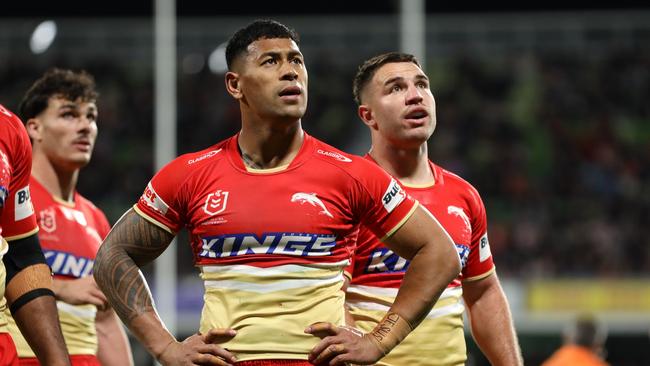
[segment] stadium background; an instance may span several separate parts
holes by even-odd
[[[554,4],[509,6],[426,3],[426,68],[437,103],[438,126],[430,144],[430,158],[467,179],[479,189],[487,207],[491,248],[512,307],[526,365],[537,365],[559,345],[562,328],[579,312],[593,312],[609,327],[608,361],[614,365],[650,365],[650,50],[650,9],[641,2],[580,6]],[[85,69],[95,75],[100,93],[100,132],[92,163],[82,172],[78,190],[100,206],[113,223],[139,196],[154,171],[154,8],[151,2],[110,1],[102,4],[74,2],[7,4],[0,17],[0,102],[15,110],[27,87],[50,66]],[[399,49],[399,1],[347,2],[339,1],[293,5],[231,4],[179,1],[177,8],[177,153],[200,150],[238,131],[239,106],[225,93],[218,57],[211,54],[237,29],[255,18],[270,17],[290,25],[300,32],[310,78],[308,111],[302,123],[308,132],[348,152],[364,154],[370,145],[365,128],[356,117],[350,86],[357,65],[364,59],[381,52]],[[188,336],[198,325],[202,288],[191,260],[185,234],[174,249],[178,259],[178,336]],[[29,49],[34,29],[45,20],[55,20],[58,33],[49,47],[41,51]],[[132,342],[137,366],[152,363],[136,342]],[[470,339],[470,365],[487,365]],[[154,266],[145,269],[155,293]]]

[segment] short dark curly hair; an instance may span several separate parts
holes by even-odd
[[[58,96],[73,101],[80,99],[86,102],[92,102],[96,101],[99,94],[96,89],[94,77],[86,71],[75,72],[67,69],[52,68],[45,73],[42,77],[36,80],[24,96],[18,108],[20,117],[25,123],[30,119],[35,117],[47,108],[49,99],[54,96]]]
[[[359,105],[362,105],[361,94],[379,68],[388,63],[411,62],[421,68],[420,64],[415,56],[411,54],[398,52],[390,52],[388,53],[380,54],[365,61],[358,69],[353,81],[353,94],[355,102]]]
[[[268,19],[257,20],[238,30],[230,39],[227,44],[226,51],[226,61],[229,70],[232,70],[233,61],[248,49],[247,48],[251,43],[260,39],[287,38],[292,40],[299,45],[299,36],[296,31],[276,21]]]

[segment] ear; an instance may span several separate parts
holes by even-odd
[[[41,141],[42,124],[40,120],[37,118],[31,118],[25,123],[25,127],[29,136],[32,141]]]
[[[369,128],[373,129],[377,129],[377,125],[374,119],[374,116],[370,107],[362,104],[358,108],[358,115],[365,125],[366,124]]]
[[[239,74],[230,71],[225,74],[225,79],[226,89],[231,96],[238,100],[242,98],[243,94],[240,87],[239,78]]]

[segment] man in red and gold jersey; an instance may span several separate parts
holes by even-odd
[[[370,162],[343,153],[305,133],[300,124],[307,105],[307,74],[296,33],[277,21],[256,21],[236,32],[227,44],[226,55],[229,71],[225,77],[227,91],[240,103],[242,126],[240,133],[207,149],[176,158],[153,177],[137,204],[116,224],[98,252],[94,277],[123,320],[151,353],[164,365],[204,364],[209,365],[301,365],[322,364],[341,365],[345,363],[372,364],[402,340],[428,312],[443,289],[461,270],[452,241],[426,210],[404,192],[394,179]],[[393,249],[411,260],[410,276],[381,327],[361,337],[344,327],[343,269],[348,265],[358,226],[362,221]],[[199,333],[179,343],[166,329],[157,315],[139,269],[164,251],[178,231],[185,226],[190,233],[194,259],[205,282],[205,300]],[[335,334],[318,340],[328,332]]]
[[[0,256],[2,260],[0,267],[0,366],[11,365],[19,365],[15,346],[8,332],[5,310],[12,313],[25,336],[35,351],[40,361],[48,365],[69,365],[68,357],[58,321],[52,286],[52,278],[44,257],[36,234],[38,230],[30,197],[29,182],[29,174],[31,166],[31,150],[29,139],[19,118],[0,104]]]
[[[465,365],[466,349],[463,328],[463,299],[467,307],[474,338],[492,365],[518,365],[522,363],[507,301],[497,278],[488,242],[485,207],[476,189],[463,179],[428,160],[427,141],[435,129],[435,102],[429,86],[429,81],[414,56],[401,53],[388,53],[371,58],[361,65],[355,78],[353,89],[360,117],[370,130],[373,145],[366,159],[382,167],[400,182],[408,193],[416,199],[432,213],[449,234],[454,242],[463,267],[461,274],[449,284],[434,307],[415,331],[379,363],[383,365]],[[346,272],[352,277],[347,290],[346,303],[355,325],[365,332],[373,329],[390,307],[411,263],[387,247],[368,227],[362,226],[359,231],[358,242],[352,265]]]
[[[101,242],[111,228],[103,212],[76,191],[76,187],[80,170],[90,161],[98,131],[97,124],[98,110],[96,104],[97,94],[92,76],[85,72],[74,72],[70,70],[52,69],[35,82],[25,95],[19,109],[33,146],[33,151],[30,187],[39,229],[39,237],[46,260],[54,275],[53,289],[57,299],[57,305],[63,334],[73,366],[86,366],[103,365],[124,366],[132,364],[130,349],[124,330],[114,311],[107,304],[106,299],[95,283],[92,273],[95,256]],[[40,365],[33,352],[14,324],[9,317],[11,333],[17,346],[21,366]]]

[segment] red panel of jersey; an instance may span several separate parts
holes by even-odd
[[[26,236],[34,232],[37,228],[31,201],[28,182],[31,171],[31,144],[25,128],[18,117],[0,105],[0,210],[1,214],[0,221],[0,234],[8,241]]]
[[[45,257],[55,276],[59,277],[78,278],[91,274],[97,250],[110,229],[109,224],[104,214],[91,202],[77,192],[74,193],[74,203],[70,203],[54,198],[37,180],[32,177],[30,184],[32,192],[32,197],[39,227],[39,238]]]
[[[488,243],[486,213],[482,200],[474,187],[458,176],[429,162],[436,182],[432,186],[419,188],[406,186],[405,190],[432,213],[449,234],[454,242],[462,263],[462,273],[447,287],[457,287],[461,285],[461,280],[479,278],[489,273],[494,266]],[[398,288],[409,264],[408,260],[400,257],[385,247],[369,228],[362,226],[359,231],[357,246],[351,267],[347,269],[352,275],[351,284],[389,288]],[[373,161],[368,154],[367,159]]]
[[[190,231],[195,260],[198,265],[243,263],[263,267],[292,263],[297,264],[336,262],[350,258],[354,243],[351,237],[362,219],[375,234],[383,237],[398,225],[412,209],[415,202],[402,191],[398,183],[374,164],[358,157],[350,156],[305,134],[304,142],[297,156],[286,169],[272,173],[261,174],[247,171],[239,155],[236,136],[203,151],[181,156],[166,166],[153,178],[137,204],[139,210],[174,233],[186,226]]]

